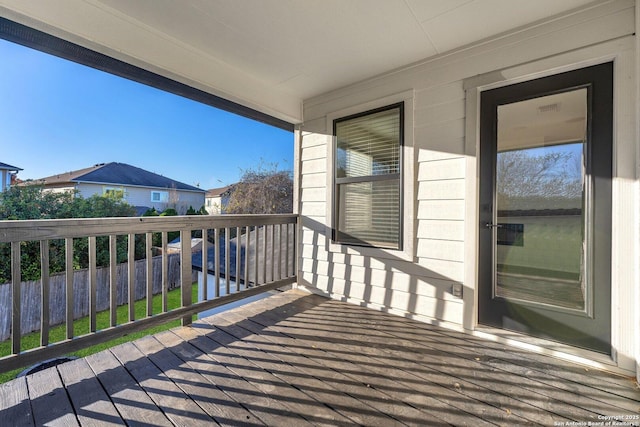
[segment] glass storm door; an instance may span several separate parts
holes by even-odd
[[[479,323],[609,354],[611,350],[610,233],[611,225],[612,119],[612,64],[609,63],[483,92],[481,98],[479,274]]]

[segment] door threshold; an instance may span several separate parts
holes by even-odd
[[[471,335],[481,338],[500,343],[506,345],[527,350],[535,353],[554,357],[592,368],[606,371],[626,376],[635,375],[633,371],[619,367],[615,359],[615,355],[609,355],[580,348],[557,342],[534,337],[516,332],[506,330],[483,325],[478,325],[475,330],[470,331]]]

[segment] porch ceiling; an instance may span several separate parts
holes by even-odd
[[[0,0],[0,15],[203,90],[292,123],[302,122],[302,100],[433,56],[441,54],[589,4],[592,0],[540,0],[536,1],[512,0],[226,0],[61,0],[54,2],[15,0]]]

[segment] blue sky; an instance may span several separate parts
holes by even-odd
[[[111,161],[126,163],[205,189],[219,187],[236,182],[244,170],[265,163],[277,163],[279,169],[293,170],[293,134],[288,132],[145,86],[8,42],[0,40],[0,121],[0,161],[23,169],[18,176],[22,179],[35,179]]]

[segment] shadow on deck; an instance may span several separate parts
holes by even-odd
[[[312,425],[342,426],[359,425],[381,426],[404,425],[573,425],[608,425],[640,425],[640,392],[632,380],[562,361],[376,311],[296,291],[289,291],[206,318],[189,328],[179,328],[148,337],[18,379],[0,386],[0,424],[5,425],[142,425],[154,426],[189,425],[295,426]],[[620,424],[607,417],[619,417]]]

